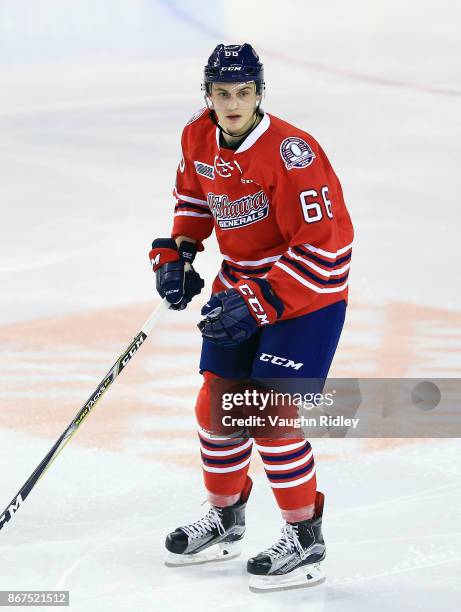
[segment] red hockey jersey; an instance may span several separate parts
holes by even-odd
[[[344,201],[341,186],[324,152],[312,136],[266,112],[261,121],[236,150],[220,147],[219,130],[211,120],[208,109],[202,109],[187,123],[182,135],[182,158],[179,165],[174,193],[176,200],[172,236],[184,235],[195,239],[201,244],[214,230],[224,260],[212,288],[213,292],[232,287],[242,278],[262,277],[267,279],[286,307],[282,319],[300,316],[341,300],[347,300],[353,229]]]

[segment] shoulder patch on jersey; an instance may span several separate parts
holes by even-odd
[[[193,114],[186,124],[186,126],[192,123],[201,117],[207,110],[207,109],[208,108],[204,107],[202,108]]]
[[[214,180],[214,167],[211,165],[198,161],[194,161],[194,165],[197,173],[198,174],[207,178]]]
[[[280,154],[288,171],[295,168],[303,168],[309,166],[313,162],[316,157],[312,149],[307,142],[299,137],[288,137],[281,142],[280,149]]]

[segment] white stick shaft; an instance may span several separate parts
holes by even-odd
[[[170,305],[165,298],[161,303],[157,306],[150,316],[145,322],[140,330],[148,336],[153,329],[165,314],[168,310]]]

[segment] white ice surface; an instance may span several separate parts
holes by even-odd
[[[217,42],[252,41],[266,63],[267,110],[311,132],[323,145],[341,179],[356,232],[351,284],[351,322],[356,301],[372,307],[362,315],[376,322],[376,333],[358,328],[353,339],[377,349],[384,327],[378,309],[383,303],[406,303],[456,312],[461,309],[459,284],[460,102],[460,4],[452,1],[350,1],[185,2],[114,0],[110,2],[39,0],[0,0],[0,325],[46,319],[150,301],[154,284],[145,253],[152,238],[168,234],[171,218],[171,190],[178,158],[180,128],[202,103],[199,87],[203,62]],[[135,415],[117,452],[98,443],[97,432],[111,416],[111,398],[124,391],[124,382],[108,394],[91,423],[84,425],[0,536],[0,589],[70,589],[71,609],[79,612],[133,610],[303,609],[318,612],[420,611],[457,612],[461,610],[460,446],[457,440],[428,441],[371,449],[365,440],[316,440],[319,488],[326,492],[325,533],[328,549],[328,582],[317,589],[262,595],[248,593],[244,565],[245,559],[276,540],[281,520],[262,471],[255,469],[255,491],[248,508],[248,530],[242,558],[214,567],[168,569],[163,566],[163,543],[166,532],[201,515],[203,493],[198,463],[188,465],[187,458],[195,449],[192,412],[198,342],[193,325],[195,313],[183,315],[191,327],[160,335],[158,347],[176,346],[179,353],[166,355],[162,372],[151,353],[143,363],[151,378],[131,397],[147,407]],[[2,355],[4,383],[0,390],[0,492],[5,506],[46,452],[61,429],[42,427],[40,434],[8,423],[13,400],[65,399],[79,407],[118,353],[118,344],[78,350],[69,371],[67,347],[22,348],[19,334],[18,349],[7,347]],[[218,249],[211,240],[198,266],[209,284],[216,270]],[[442,368],[459,367],[459,329],[450,331],[450,350],[438,361]],[[169,403],[168,381],[180,392],[173,415],[150,413],[148,408]],[[192,435],[170,440],[159,434],[172,429]],[[168,453],[184,454],[184,463],[168,461]],[[42,419],[31,403],[30,421]],[[440,341],[447,347],[447,328],[440,330]],[[80,444],[92,433],[91,445]]]
[[[165,533],[182,523],[197,519],[204,510],[199,505],[203,498],[200,472],[184,468],[170,469],[140,460],[132,450],[112,453],[69,445],[12,522],[2,532],[0,589],[69,589],[74,610],[134,610],[233,609],[244,605],[256,610],[277,610],[303,606],[308,610],[335,612],[378,610],[458,611],[461,594],[459,579],[461,540],[459,498],[459,442],[441,441],[384,451],[364,452],[361,441],[327,440],[314,442],[315,451],[339,454],[342,459],[320,464],[320,480],[327,497],[325,536],[328,544],[327,583],[315,589],[260,595],[248,592],[244,561],[277,539],[280,522],[265,476],[260,472],[254,475],[255,487],[247,512],[248,531],[240,558],[221,564],[170,569],[163,565]],[[2,477],[2,490],[13,491],[50,445],[20,434],[0,433],[0,461],[11,468]]]

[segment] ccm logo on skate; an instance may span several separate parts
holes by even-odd
[[[252,290],[247,284],[243,284],[238,287],[241,294],[248,298],[246,301],[253,311],[258,319],[261,326],[262,325],[269,324],[269,320],[267,315],[263,307],[257,298]]]
[[[3,527],[3,524],[11,519],[13,515],[17,512],[20,506],[23,501],[20,493],[15,500],[11,504],[5,512],[0,518],[0,528]],[[9,513],[9,517],[8,519],[6,513]]]
[[[260,360],[265,362],[269,362],[275,365],[278,365],[284,367],[289,367],[298,370],[304,365],[302,362],[297,363],[290,359],[282,357],[272,355],[264,353],[261,353]]]

